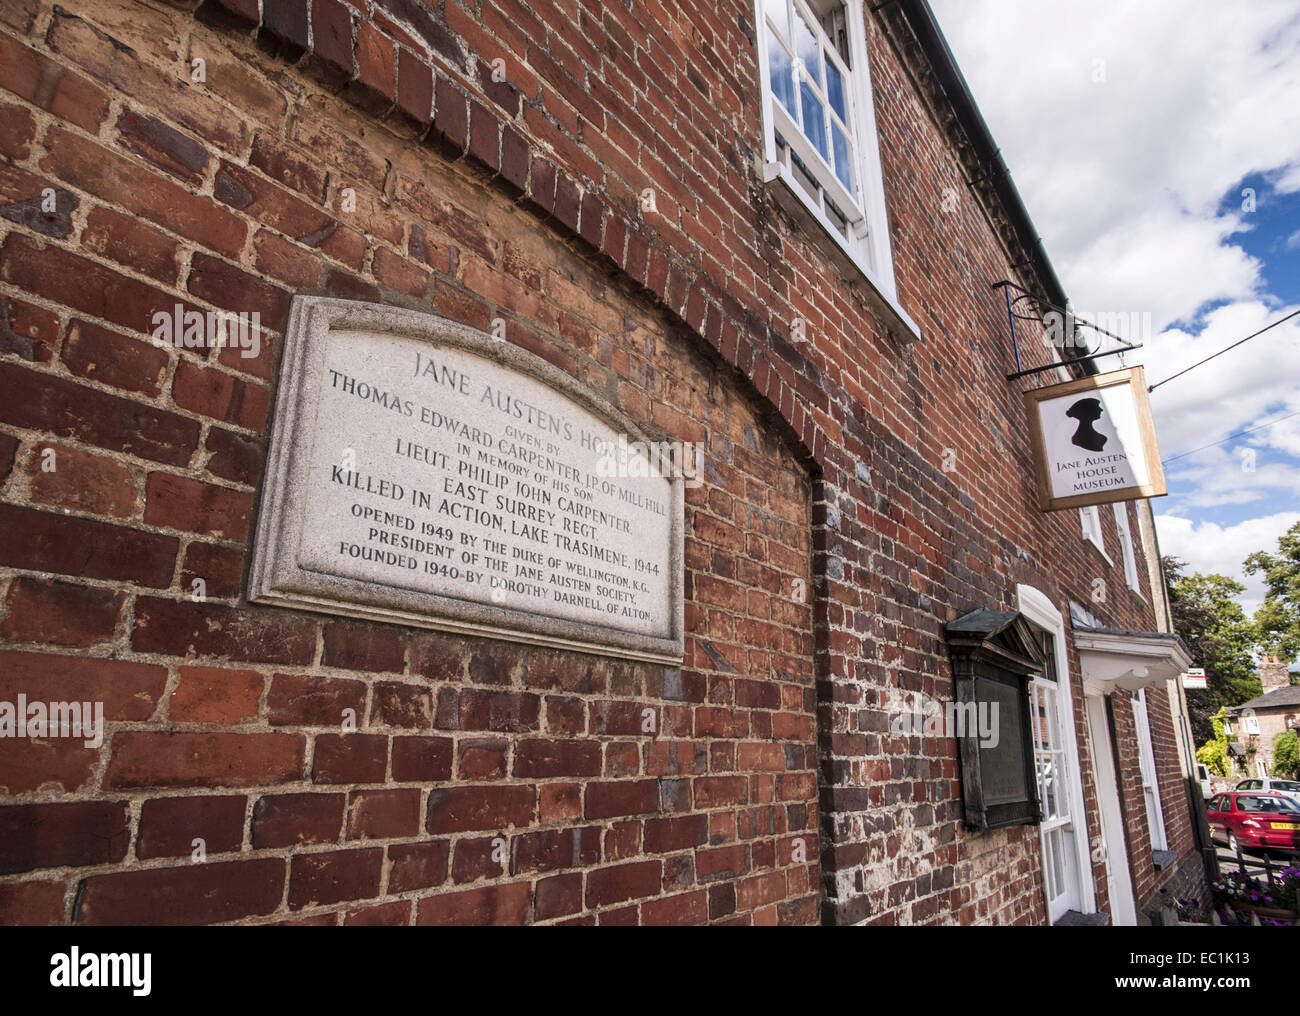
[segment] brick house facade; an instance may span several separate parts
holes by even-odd
[[[1107,631],[1154,632],[1159,588],[1124,575],[1118,519],[1106,505],[1089,541],[1075,511],[1041,514],[1004,311],[990,284],[1005,278],[1054,298],[1058,284],[1000,185],[981,179],[959,92],[924,34],[924,3],[861,11],[892,268],[892,293],[858,276],[762,174],[764,101],[756,4],[595,3],[588,0],[83,0],[12,0],[0,7],[0,639],[0,698],[104,702],[105,740],[0,739],[0,920],[9,923],[989,923],[1049,924],[1043,837],[1033,824],[976,832],[963,825],[958,751],[952,738],[894,736],[890,724],[908,696],[954,697],[944,625],[974,609],[1021,610],[1030,591],[1059,616],[1082,811],[1072,816],[1084,910],[1111,913],[1119,852],[1139,911],[1173,875],[1195,881],[1198,865],[1173,701],[1163,683],[1144,690],[1165,849],[1152,844],[1134,696],[1102,695],[1114,747],[1111,783],[1086,713],[1083,661],[1068,624],[1079,604]],[[245,585],[289,298],[299,292],[392,303],[485,329],[503,319],[507,338],[599,392],[657,437],[705,443],[708,482],[686,495],[684,662],[679,668],[249,605]],[[152,314],[174,307],[259,312],[267,332],[259,355],[162,347],[149,340]],[[1126,834],[1104,846],[1101,808],[1113,798]],[[1021,340],[1029,364],[1052,362],[1049,346]]]
[[[1291,683],[1289,663],[1275,654],[1262,656],[1257,666],[1264,694],[1227,710],[1228,723],[1224,730],[1239,747],[1244,755],[1232,757],[1244,773],[1251,777],[1278,775],[1273,770],[1274,742],[1277,736],[1290,730],[1300,729],[1300,689]]]

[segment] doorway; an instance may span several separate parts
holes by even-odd
[[[1093,760],[1108,883],[1112,925],[1135,926],[1137,920],[1119,790],[1105,696],[1086,695],[1086,708],[1090,738],[1093,748]]]

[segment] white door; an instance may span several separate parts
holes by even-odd
[[[1085,697],[1100,814],[1108,883],[1112,925],[1136,926],[1136,906],[1133,894],[1110,734],[1104,697],[1089,695]]]

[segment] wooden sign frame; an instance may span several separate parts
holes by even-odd
[[[1044,512],[1163,496],[1168,493],[1149,403],[1143,368],[1137,366],[1032,390],[1024,393],[1037,483],[1039,508]],[[1098,392],[1118,386],[1127,386],[1131,391],[1142,451],[1147,469],[1147,483],[1063,497],[1053,497],[1046,444],[1039,407],[1040,403],[1088,392]]]

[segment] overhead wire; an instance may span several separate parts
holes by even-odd
[[[1227,352],[1262,334],[1300,314],[1300,308],[1227,347],[1191,365],[1174,375],[1148,387],[1148,393],[1152,391]]]
[[[1276,424],[1300,415],[1300,410],[1255,427],[1250,428],[1228,436],[1220,440],[1162,460],[1163,465],[1206,449],[1220,445],[1239,437],[1258,431],[1266,429]]]

